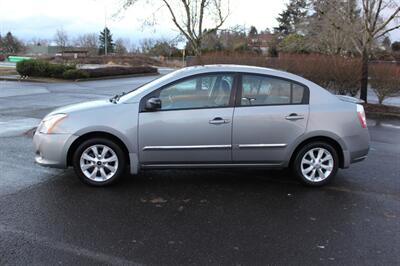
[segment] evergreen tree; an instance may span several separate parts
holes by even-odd
[[[286,9],[280,13],[277,19],[279,26],[273,29],[276,32],[285,35],[296,33],[296,27],[302,19],[306,17],[307,13],[306,9],[308,5],[307,0],[291,0],[289,4],[286,5]]]
[[[258,35],[258,31],[256,27],[255,26],[251,26],[248,34],[249,38],[254,38]]]
[[[0,52],[2,53],[9,54],[13,54],[17,53],[21,51],[23,47],[22,43],[15,37],[13,36],[11,32],[8,32],[4,37],[0,36]]]
[[[3,42],[3,38],[0,32],[0,54],[4,54],[5,52],[4,51]]]
[[[99,39],[99,54],[105,55],[105,46],[107,43],[107,54],[109,53],[113,53],[114,51],[115,45],[112,38],[112,35],[109,30],[108,27],[105,27],[103,31],[100,32]]]
[[[391,40],[389,36],[387,36],[383,39],[382,44],[385,49],[385,50],[390,51],[391,49]]]
[[[392,43],[391,47],[393,52],[400,52],[400,41],[396,41]]]

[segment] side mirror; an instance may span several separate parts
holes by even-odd
[[[161,99],[157,98],[151,98],[147,100],[145,105],[145,109],[149,111],[154,111],[160,109],[161,109]]]

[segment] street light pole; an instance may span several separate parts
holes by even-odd
[[[105,24],[104,33],[104,43],[105,47],[104,52],[105,50],[105,56],[107,56],[107,43],[108,39],[107,28],[107,14],[106,3],[104,0],[104,15],[105,13],[104,20]]]

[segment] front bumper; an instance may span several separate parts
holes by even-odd
[[[57,168],[67,168],[67,155],[71,144],[79,137],[71,134],[44,134],[36,132],[33,138],[33,140],[35,151],[35,160],[39,165]]]

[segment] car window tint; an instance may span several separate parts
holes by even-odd
[[[204,108],[228,106],[233,83],[233,75],[224,75],[212,75],[200,76],[176,83],[161,90],[158,96],[161,100],[162,105],[161,110],[183,109],[194,108]]]
[[[258,105],[281,104],[290,104],[291,87],[291,83],[287,81],[273,78],[254,75],[243,75],[242,80],[242,87],[243,89],[242,94],[241,105]]]
[[[305,87],[295,83],[282,79],[258,75],[248,75],[242,75],[242,88],[241,105],[266,105],[289,104],[302,104],[305,92]]]

